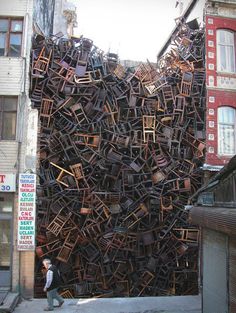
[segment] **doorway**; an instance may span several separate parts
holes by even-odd
[[[11,269],[12,249],[12,223],[13,201],[13,194],[7,193],[0,193],[0,288],[9,290],[11,287]]]

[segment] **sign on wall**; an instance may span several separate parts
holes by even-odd
[[[6,174],[0,173],[0,192],[15,192],[16,190],[16,175],[14,174]]]
[[[219,88],[230,89],[235,90],[236,88],[236,78],[232,77],[229,77],[217,76],[217,87]]]
[[[35,209],[36,203],[35,205],[36,197],[36,174],[19,174],[19,188],[18,211],[18,250],[35,250]]]

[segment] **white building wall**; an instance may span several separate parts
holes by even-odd
[[[0,95],[10,96],[11,95],[18,96],[17,128],[17,135],[16,141],[0,141],[0,151],[4,151],[6,155],[5,159],[0,159],[0,171],[5,172],[15,172],[17,169],[22,171],[30,169],[25,166],[25,158],[29,157],[25,154],[31,150],[29,149],[22,149],[22,146],[34,143],[28,141],[27,136],[28,130],[32,135],[32,129],[28,129],[28,117],[31,112],[37,112],[31,109],[31,103],[29,97],[29,89],[30,85],[29,72],[30,55],[32,32],[32,22],[33,0],[9,0],[5,2],[0,1],[0,16],[15,16],[22,17],[24,20],[22,47],[22,52],[21,57],[0,57],[0,69],[1,67],[0,76]],[[35,164],[31,164],[31,170],[35,171]],[[35,142],[36,146],[37,134],[36,130],[34,138]],[[17,142],[21,143],[19,147]]]
[[[0,64],[1,68],[0,75],[0,95],[20,95],[24,84],[24,74],[23,70],[24,66],[24,62],[25,62],[23,58],[0,57]]]
[[[33,0],[17,0],[11,1],[13,0],[5,1],[1,0],[0,3],[0,11],[2,16],[16,16],[20,17],[25,15],[27,11],[27,8],[29,12],[31,7],[32,10],[32,4]]]
[[[16,173],[17,171],[18,148],[18,143],[15,141],[0,141],[0,171],[3,173]]]

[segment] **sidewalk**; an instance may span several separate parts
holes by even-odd
[[[162,297],[116,298],[98,299],[100,298],[80,299],[65,299],[64,305],[60,308],[55,308],[53,312],[58,313],[121,313],[201,313],[201,296],[174,296],[172,297]],[[30,300],[24,300],[15,308],[14,313],[43,313],[43,310],[47,305],[46,299],[34,299]]]

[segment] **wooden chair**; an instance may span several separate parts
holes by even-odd
[[[152,140],[155,144],[155,133],[156,121],[156,117],[154,116],[143,115],[143,137],[145,144],[148,140],[150,135],[152,136]]]
[[[36,61],[33,62],[32,72],[32,76],[37,77],[43,77],[47,72],[49,64],[51,59],[52,50],[51,48],[47,56],[47,53],[44,45],[40,52],[38,57],[37,57]]]
[[[69,259],[73,250],[77,243],[78,237],[76,236],[76,232],[70,231],[65,239],[65,240],[56,258],[57,259],[62,262],[68,262]]]
[[[173,228],[173,231],[176,232],[175,235],[176,238],[178,238],[178,240],[188,243],[195,243],[197,244],[199,240],[199,231],[198,229],[182,228]]]
[[[72,214],[72,213],[67,210],[66,211],[62,209],[56,216],[48,226],[47,229],[48,230],[56,236],[58,236],[60,232]]]
[[[69,187],[68,180],[65,180],[69,177],[70,179],[70,177],[74,177],[74,174],[64,169],[56,164],[52,162],[50,162],[51,165],[56,168],[59,169],[59,173],[56,179],[56,181],[68,188]]]
[[[82,164],[80,163],[76,163],[78,164],[71,165],[70,168],[72,172],[75,179],[76,185],[78,190],[84,190],[89,189],[89,184],[88,186],[87,180],[84,174]]]
[[[72,112],[78,124],[81,125],[89,122],[85,113],[81,104],[79,103],[77,103],[73,105],[70,108],[70,109]]]
[[[184,96],[189,97],[191,92],[193,77],[193,73],[191,72],[183,72],[182,79],[180,87],[180,94]]]
[[[142,218],[148,214],[148,210],[144,203],[141,203],[134,211],[127,215],[127,216],[123,221],[124,225],[125,225],[130,229],[134,227]]]
[[[39,113],[40,117],[41,125],[48,128],[50,124],[52,113],[54,102],[54,100],[46,99],[48,98],[43,98],[41,103],[40,114]]]

